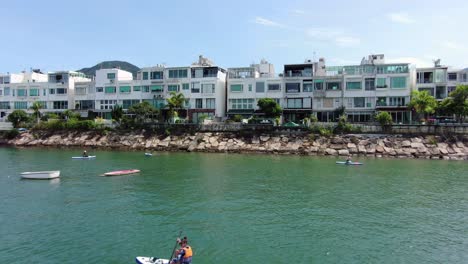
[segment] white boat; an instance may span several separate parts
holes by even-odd
[[[77,157],[72,157],[72,159],[93,159],[97,157],[95,156],[85,156],[87,157],[83,156],[75,156]]]
[[[169,264],[169,260],[167,259],[163,259],[155,257],[144,257],[138,256],[140,257],[136,257],[136,263],[141,264]]]
[[[153,156],[153,154],[151,153],[145,153],[145,156]]]
[[[128,170],[123,170],[108,172],[104,173],[103,176],[118,176],[122,175],[135,174],[140,172],[140,170],[134,169],[130,169]]]
[[[60,171],[39,171],[37,172],[25,172],[21,173],[21,177],[25,179],[51,179],[58,178],[60,175]]]
[[[351,162],[341,161],[337,161],[336,164],[345,165],[363,165],[363,163],[357,162]]]

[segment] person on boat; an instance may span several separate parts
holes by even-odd
[[[352,163],[351,156],[349,155],[346,160],[346,164],[351,164]]]
[[[82,156],[84,157],[88,157],[88,154],[86,150],[84,150]]]
[[[177,240],[180,246],[180,249],[176,251],[176,257],[169,263],[174,264],[190,264],[192,263],[192,259],[193,253],[192,249],[188,244],[187,236],[182,239],[178,238]]]

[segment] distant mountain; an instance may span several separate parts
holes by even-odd
[[[88,76],[95,76],[95,74],[96,70],[103,69],[107,69],[118,68],[132,73],[135,79],[137,72],[141,69],[136,66],[130,63],[123,61],[104,61],[94,66],[89,68],[84,68],[77,71],[81,72]]]

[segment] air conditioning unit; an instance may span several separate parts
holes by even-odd
[[[109,83],[114,83],[116,81],[113,79],[108,80],[111,82]]]

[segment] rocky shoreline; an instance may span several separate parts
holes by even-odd
[[[455,160],[468,160],[468,136],[452,137],[426,136],[378,135],[373,134],[343,135],[327,137],[311,134],[296,134],[292,133],[278,134],[253,134],[243,135],[238,133],[220,132],[216,133],[204,132],[198,132],[193,134],[175,135],[156,135],[143,131],[125,133],[112,131],[105,133],[99,133],[91,131],[85,132],[54,132],[38,131],[20,134],[14,139],[0,139],[0,144],[19,147],[38,147],[42,146],[61,147],[110,148],[114,149],[170,151],[241,153],[293,154],[298,155],[358,156],[375,157],[415,158]]]

